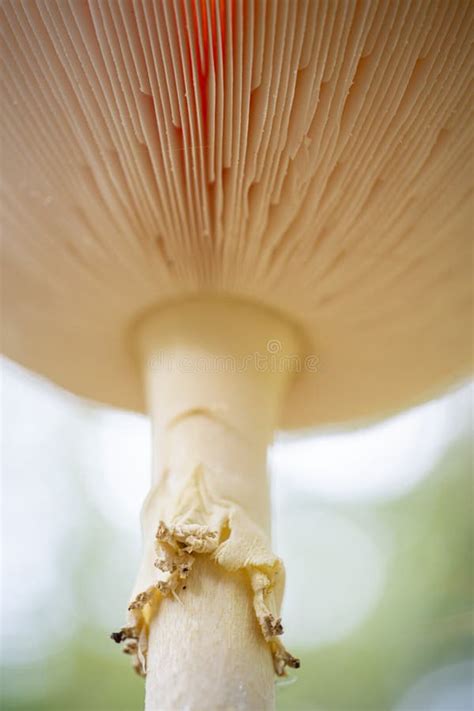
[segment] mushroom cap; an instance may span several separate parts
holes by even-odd
[[[81,396],[123,408],[144,410],[143,386],[134,358],[131,333],[140,316],[163,303],[205,292],[249,299],[280,311],[304,329],[312,367],[304,367],[287,401],[281,425],[288,428],[351,422],[384,415],[430,396],[471,373],[471,321],[472,125],[469,77],[472,71],[473,5],[467,0],[432,2],[277,0],[128,1],[6,0],[2,3],[4,72],[3,133],[3,350],[6,355]]]

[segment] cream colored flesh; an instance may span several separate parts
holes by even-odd
[[[274,674],[285,674],[285,667],[299,665],[279,641],[283,629],[278,615],[284,586],[284,568],[271,549],[269,491],[266,467],[267,448],[272,439],[284,393],[293,375],[302,345],[294,329],[272,313],[240,302],[202,300],[169,306],[142,324],[137,333],[145,376],[149,407],[152,420],[153,466],[151,489],[142,511],[144,553],[123,635],[125,648],[132,652],[137,669],[146,675],[146,709],[152,711],[222,709],[262,711],[273,707]]]

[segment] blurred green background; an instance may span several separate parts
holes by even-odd
[[[276,687],[279,711],[469,711],[474,708],[472,598],[474,582],[473,548],[472,389],[467,385],[449,395],[378,424],[357,431],[278,440],[271,452],[275,547],[287,567],[287,589],[283,612],[287,646],[302,659],[302,668]],[[63,393],[5,361],[2,366],[2,711],[137,711],[143,707],[143,683],[107,635],[122,622],[140,551],[138,515],[147,488],[149,464],[149,427],[146,418],[94,408]]]

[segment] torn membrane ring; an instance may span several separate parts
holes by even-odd
[[[147,668],[147,647],[149,622],[158,611],[160,600],[171,595],[181,604],[176,588],[182,588],[192,569],[195,555],[210,555],[219,562],[219,546],[225,544],[228,539],[222,542],[220,532],[198,524],[188,524],[169,527],[161,521],[157,529],[155,547],[157,555],[154,566],[165,575],[165,579],[158,581],[136,596],[129,606],[130,623],[119,631],[112,633],[111,638],[118,643],[124,642],[124,653],[132,655],[134,669],[142,676],[146,676]],[[286,677],[286,667],[300,668],[300,660],[289,654],[278,637],[284,633],[280,618],[275,616],[270,607],[274,607],[273,590],[275,577],[282,568],[282,562],[274,557],[273,572],[269,574],[253,566],[247,569],[254,594],[253,601],[255,613],[264,638],[271,650],[275,672],[278,677]],[[221,532],[227,527],[232,530],[228,519],[221,527]]]

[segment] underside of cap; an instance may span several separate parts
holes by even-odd
[[[303,368],[288,400],[281,424],[285,429],[352,422],[390,413],[431,396],[471,372],[472,113],[469,80],[472,70],[473,8],[469,0],[430,2],[278,0],[135,1],[5,0],[2,5],[4,80],[2,120],[3,154],[3,352],[9,357],[79,395],[119,407],[142,410],[145,402],[130,333],[142,315],[165,303],[203,293],[249,300],[275,309],[304,331],[312,367]]]

